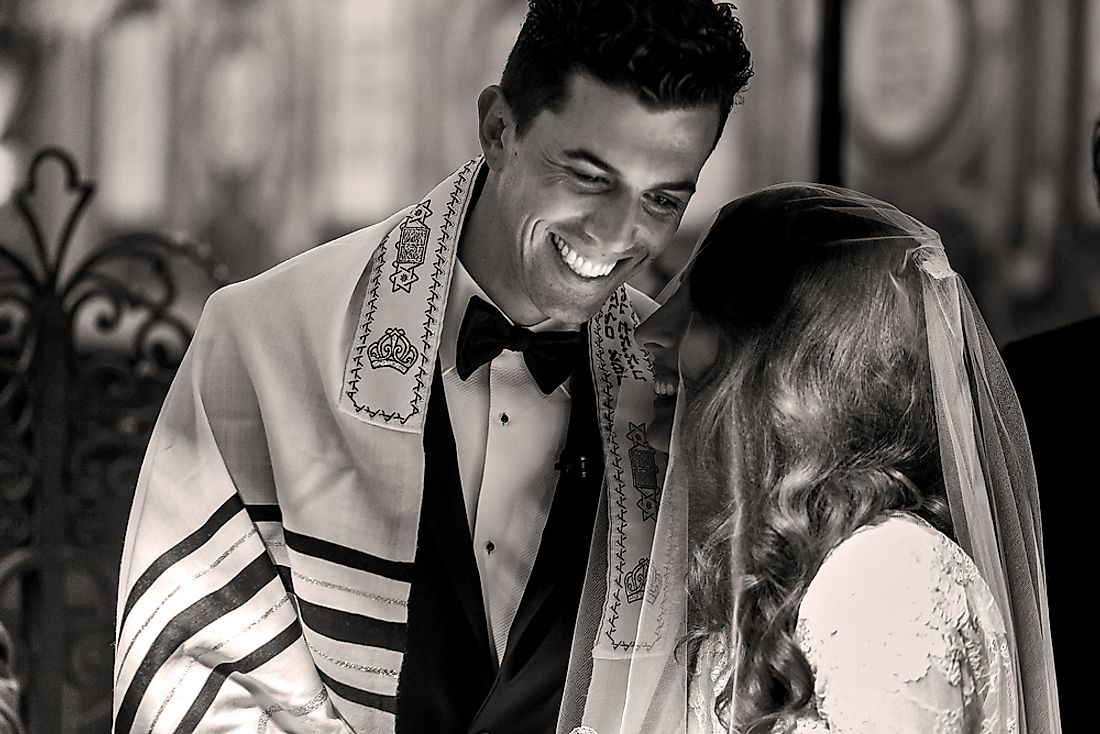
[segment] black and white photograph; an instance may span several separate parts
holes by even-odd
[[[44,0],[0,0],[0,734],[1070,734],[1091,732],[1093,540],[1100,528],[1100,176],[1100,0]]]

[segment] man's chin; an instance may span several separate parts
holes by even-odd
[[[576,301],[564,303],[559,300],[551,304],[547,304],[540,309],[547,317],[564,323],[580,325],[587,322],[599,312],[610,296],[609,292],[607,296],[597,302],[580,302]]]
[[[604,279],[598,284],[579,283],[563,284],[562,288],[546,295],[542,311],[548,316],[567,323],[584,323],[596,315],[623,283],[621,279]]]

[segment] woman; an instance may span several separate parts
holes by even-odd
[[[653,355],[659,394],[671,393],[679,365],[682,414],[674,431],[669,484],[686,484],[692,495],[688,663],[693,665],[688,728],[704,732],[1059,732],[1058,709],[1050,647],[1041,541],[1033,468],[1019,407],[997,351],[961,279],[951,271],[937,234],[888,204],[856,192],[813,184],[782,184],[733,201],[719,213],[676,292],[638,333]]]

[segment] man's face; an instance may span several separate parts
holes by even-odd
[[[616,89],[577,73],[571,79],[567,101],[558,112],[543,110],[519,138],[513,124],[504,128],[494,169],[499,173],[497,190],[498,216],[496,301],[518,323],[531,324],[550,318],[578,324],[593,316],[615,289],[663,251],[673,237],[716,137],[719,117],[718,105],[658,111],[647,109],[632,93]]]

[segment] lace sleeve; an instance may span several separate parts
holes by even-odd
[[[974,700],[978,681],[987,688],[992,641],[981,634],[982,620],[968,599],[969,570],[938,541],[951,542],[931,530],[906,521],[893,519],[849,538],[827,559],[805,595],[799,616],[798,631],[800,644],[814,671],[817,714],[830,731],[847,734],[883,732],[948,734],[952,732],[977,731],[983,716],[981,703]]]

